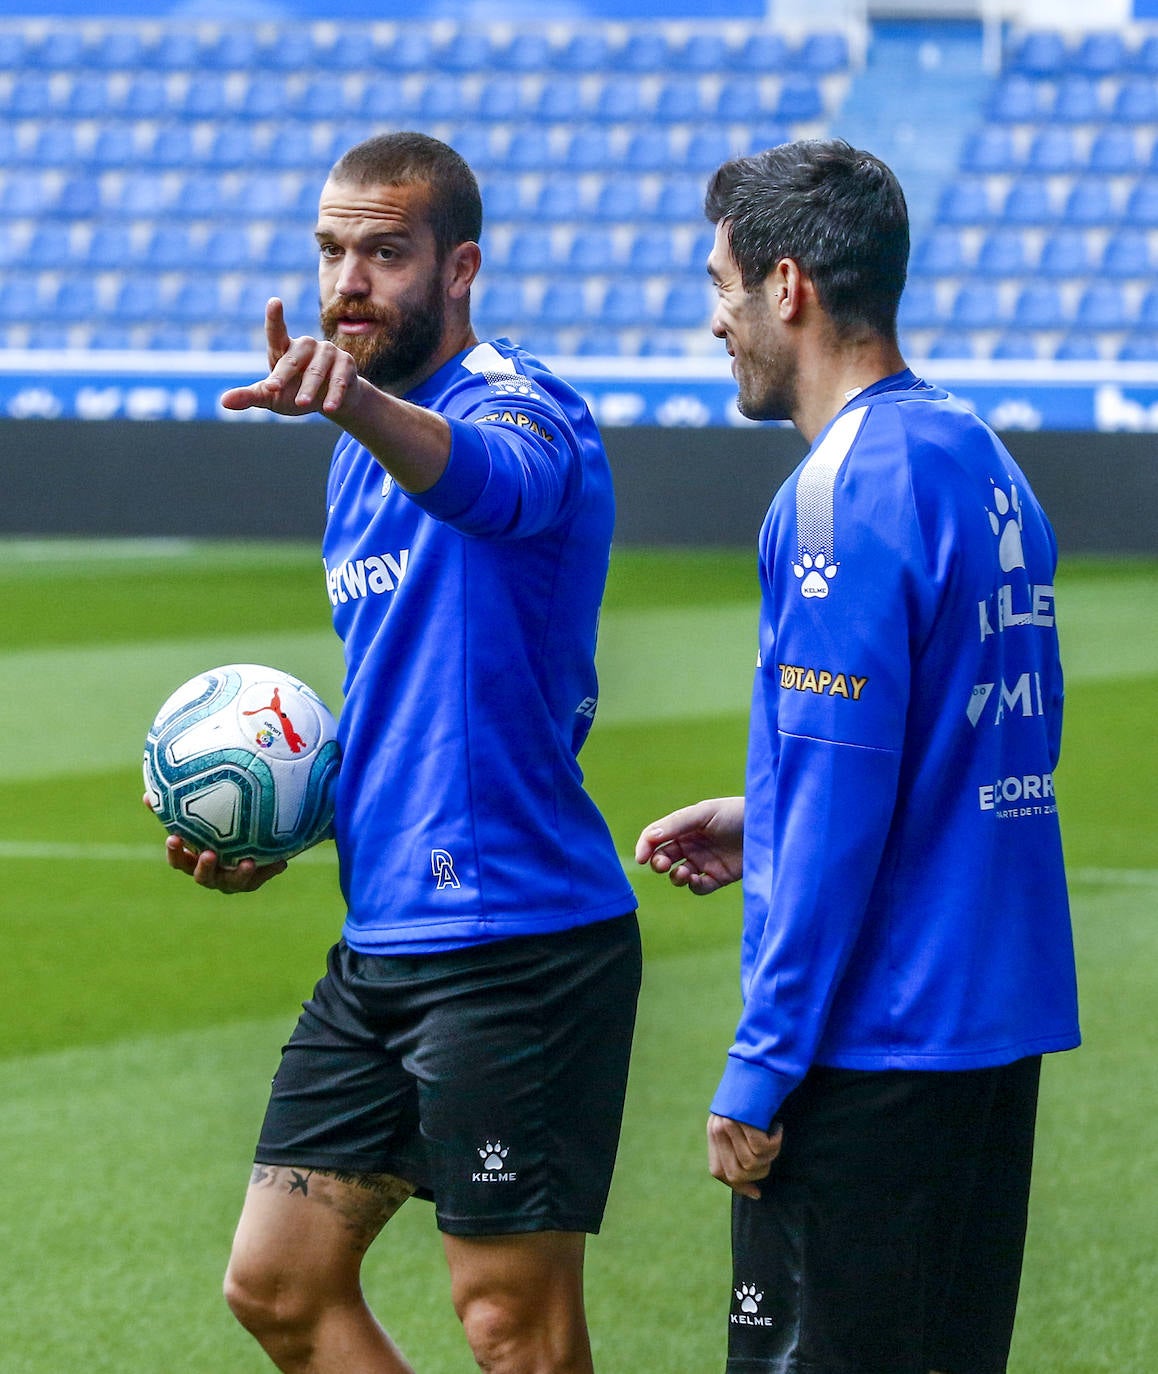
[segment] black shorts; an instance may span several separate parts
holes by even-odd
[[[733,1264],[728,1371],[793,1374],[1001,1374],[1006,1369],[1021,1272],[1031,1171],[1040,1056],[997,1068],[954,1072],[868,1072],[814,1068],[782,1106],[783,1146],[758,1200],[733,1197]]]
[[[258,1163],[399,1176],[435,1202],[439,1228],[454,1235],[485,1235],[547,1230],[597,1232],[601,1223],[618,1143],[641,970],[639,931],[634,914],[542,936],[519,937],[440,954],[413,956],[362,955],[341,942],[330,951],[327,968],[282,1055],[255,1156]]]

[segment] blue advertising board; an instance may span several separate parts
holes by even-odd
[[[234,413],[222,410],[218,399],[225,389],[264,376],[264,358],[256,354],[165,355],[154,353],[0,353],[0,416],[18,419],[280,422],[265,411]],[[997,430],[1086,430],[1106,432],[1158,432],[1158,364],[916,362],[913,369],[952,391]],[[637,425],[667,427],[750,426],[735,408],[735,385],[725,356],[701,359],[627,358],[550,359],[551,364],[582,391],[601,425],[612,427]]]

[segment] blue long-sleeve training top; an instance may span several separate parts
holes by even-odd
[[[856,395],[817,438],[805,460],[774,498],[759,538],[762,602],[746,787],[741,1020],[712,1111],[765,1129],[811,1064],[860,1069],[962,1069],[995,1065],[1079,1043],[1074,958],[1053,776],[1059,753],[1063,692],[1055,618],[1053,533],[1024,476],[995,435],[960,403],[904,371]]]
[[[595,716],[598,694],[594,660],[598,614],[608,569],[614,514],[611,474],[600,436],[581,396],[530,356],[503,341],[483,342],[451,360],[405,399],[446,416],[452,431],[450,463],[434,487],[416,496],[399,489],[372,455],[347,434],[338,441],[331,466],[323,553],[334,622],[345,649],[346,678],[339,730],[343,758],[336,799],[335,829],[347,914],[343,934],[352,948],[371,953],[423,953],[584,924],[631,911],[636,903],[606,825],[585,789],[577,757]]]

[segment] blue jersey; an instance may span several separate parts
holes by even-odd
[[[760,538],[762,604],[747,773],[744,857],[743,1014],[712,1111],[766,1129],[783,1099],[812,1064],[857,1069],[969,1069],[1078,1044],[1074,958],[1053,776],[1061,742],[1062,688],[1054,605],[1055,539],[1023,475],[994,434],[959,403],[905,371],[857,394],[831,422],[771,504]]]
[[[480,344],[451,360],[406,399],[447,417],[452,432],[448,467],[433,488],[416,496],[399,489],[371,454],[347,434],[338,441],[331,466],[324,551],[328,589],[346,660],[345,699],[338,726],[343,758],[336,799],[335,829],[347,915],[343,935],[353,948],[368,953],[423,953],[580,925],[629,912],[636,904],[606,825],[584,788],[577,756],[592,724],[598,693],[594,663],[597,621],[609,560],[615,506],[609,466],[598,431],[581,397],[529,356],[503,341]]]

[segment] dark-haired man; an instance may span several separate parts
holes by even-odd
[[[709,184],[706,213],[717,229],[708,267],[718,293],[712,329],[732,355],[741,412],[754,419],[792,419],[812,449],[772,502],[760,537],[761,611],[745,796],[700,802],[659,819],[639,836],[637,859],[701,895],[743,877],[743,1014],[708,1120],[710,1171],[733,1189],[733,1268],[728,1370],[793,1374],[997,1374],[1006,1368],[1022,1260],[1041,1054],[1078,1044],[1073,951],[1053,783],[1060,739],[1062,691],[1053,601],[1055,538],[1025,478],[994,434],[962,405],[909,372],[897,347],[896,314],[907,271],[908,218],[899,183],[880,161],[839,141],[801,141],[722,166]]]
[[[317,1374],[404,1374],[412,1368],[364,1303],[359,1278],[363,1254],[393,1214],[415,1192],[433,1198],[449,1264],[453,1299],[478,1364],[494,1374],[588,1374],[592,1367],[583,1308],[584,1235],[599,1229],[616,1150],[641,964],[633,897],[605,824],[584,790],[576,757],[596,711],[594,644],[614,517],[609,464],[582,398],[508,341],[478,342],[470,323],[469,293],[480,264],[481,203],[475,178],[457,153],[422,134],[394,134],[367,140],[336,163],[321,193],[317,229],[324,340],[288,337],[279,301],[268,305],[269,376],[221,398],[227,409],[263,407],[285,416],[319,411],[342,428],[331,466],[324,545],[326,582],[347,663],[335,829],[347,914],[342,937],[282,1056],[225,1284],[230,1305],[281,1370]],[[207,886],[230,892],[256,889],[285,866],[224,868],[169,841],[169,863]]]

